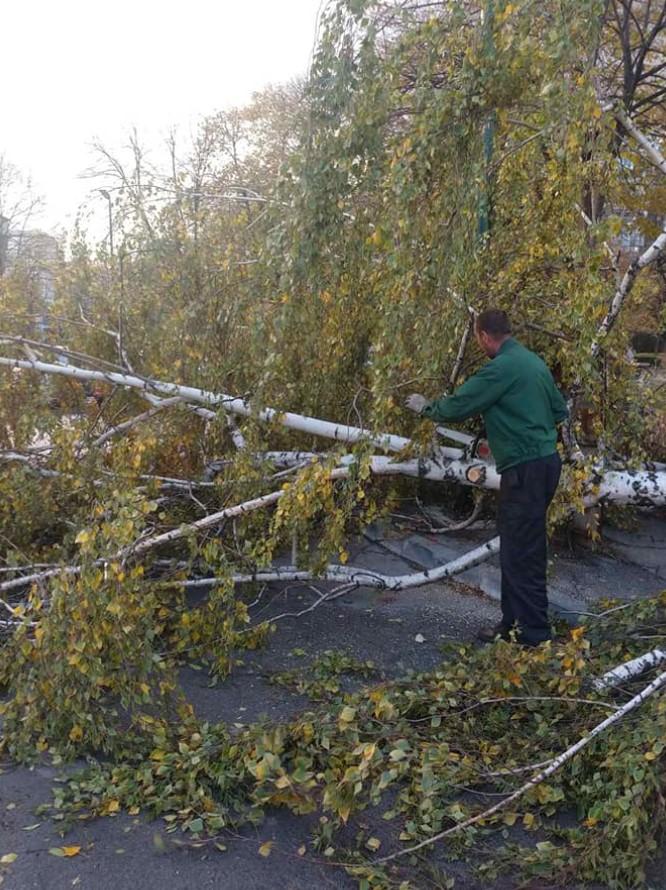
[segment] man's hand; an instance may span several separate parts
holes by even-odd
[[[408,396],[405,401],[405,406],[410,410],[418,414],[420,414],[429,400],[422,395],[417,393],[413,393]]]

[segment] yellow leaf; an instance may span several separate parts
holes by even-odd
[[[259,853],[262,857],[266,857],[270,856],[274,842],[272,841],[265,841],[259,848]]]
[[[367,760],[372,759],[375,753],[376,749],[376,744],[372,743],[366,745],[363,751],[363,758]]]
[[[63,846],[62,848],[63,852],[66,857],[73,857],[79,854],[81,847],[79,846]]]
[[[366,847],[374,852],[376,852],[380,848],[381,844],[381,840],[375,837],[370,837],[366,843]]]
[[[584,634],[585,630],[584,626],[574,628],[571,632],[571,636],[574,641],[576,641],[581,638]]]
[[[535,816],[531,813],[526,813],[523,817],[523,825],[529,829],[533,827],[535,823]]]
[[[10,864],[14,862],[17,858],[18,854],[14,853],[10,853],[3,855],[0,859],[0,864]]]
[[[654,760],[657,756],[655,752],[653,751],[649,751],[645,753],[644,758],[649,761],[650,761]]]
[[[75,539],[75,543],[80,544],[84,544],[90,540],[90,532],[87,530],[81,530],[77,535]]]
[[[287,775],[283,775],[275,780],[275,784],[278,789],[284,789],[289,787],[291,783]]]
[[[83,731],[80,725],[76,725],[72,727],[69,733],[69,739],[72,741],[80,741],[83,736]]]

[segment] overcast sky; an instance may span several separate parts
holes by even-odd
[[[92,185],[77,178],[93,161],[89,143],[95,138],[112,148],[122,146],[134,125],[144,141],[155,144],[175,124],[184,137],[193,131],[199,116],[245,102],[254,91],[306,72],[313,45],[317,14],[321,0],[119,0],[13,0],[4,4],[0,21],[1,98],[0,103],[0,153],[27,174],[47,200],[47,208],[37,223],[44,228],[72,224],[76,210]]]

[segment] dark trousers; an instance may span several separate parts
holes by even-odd
[[[546,582],[547,550],[546,513],[557,488],[561,471],[561,461],[558,453],[546,457],[526,462],[505,471],[501,477],[498,519],[500,542],[502,623],[507,628],[518,625],[519,639],[530,645],[550,639],[551,633],[548,617],[548,606]]]

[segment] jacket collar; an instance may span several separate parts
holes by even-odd
[[[513,337],[509,337],[502,345],[498,351],[496,355],[499,355],[514,348],[517,344],[517,341]]]

